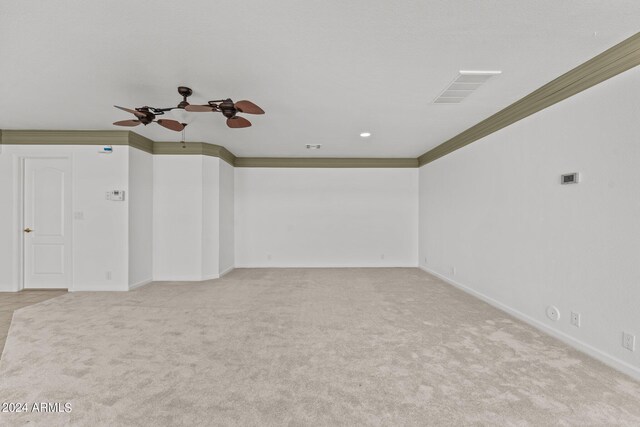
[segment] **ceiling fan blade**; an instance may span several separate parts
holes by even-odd
[[[250,101],[246,100],[237,101],[234,105],[237,110],[244,113],[253,114],[264,114],[265,112],[258,106]]]
[[[193,112],[210,112],[215,111],[217,110],[213,107],[209,105],[187,105],[185,108],[186,111]]]
[[[251,126],[251,122],[246,119],[242,117],[236,116],[233,117],[226,120],[228,121],[226,122],[229,128],[242,128],[249,127]]]
[[[141,118],[146,117],[146,114],[142,112],[134,110],[127,108],[114,105],[114,107],[130,113],[135,115],[137,117]]]
[[[113,123],[114,125],[121,126],[127,126],[131,127],[139,125],[141,122],[138,120],[121,120],[123,121],[118,121]]]
[[[160,125],[168,129],[175,131],[182,131],[185,127],[186,125],[179,122],[175,120],[165,119],[160,119],[156,121],[159,125]]]

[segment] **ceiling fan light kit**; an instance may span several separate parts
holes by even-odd
[[[142,124],[146,126],[150,123],[156,123],[168,129],[179,132],[183,130],[187,125],[176,120],[168,119],[156,119],[156,117],[162,115],[166,112],[178,109],[190,112],[218,112],[225,116],[228,128],[245,128],[251,126],[251,122],[245,118],[237,115],[238,113],[253,114],[264,114],[264,110],[252,102],[247,100],[242,100],[234,103],[230,98],[219,100],[208,101],[207,105],[191,105],[187,100],[193,93],[192,89],[184,86],[178,86],[178,92],[183,98],[176,107],[158,108],[146,106],[133,109],[117,106],[114,107],[133,114],[136,118],[135,119],[125,120],[115,122],[112,124],[119,126],[133,127]]]

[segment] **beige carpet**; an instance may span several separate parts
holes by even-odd
[[[0,424],[108,426],[297,425],[640,425],[640,384],[518,321],[416,269],[263,269],[234,271],[223,279],[199,283],[156,283],[129,293],[73,293],[16,311],[0,365],[0,402],[71,402],[71,414],[0,414]]]
[[[11,323],[11,319],[14,311],[18,309],[44,301],[67,293],[67,290],[26,290],[18,292],[8,292],[4,293],[0,292],[0,353],[2,352],[8,331]]]

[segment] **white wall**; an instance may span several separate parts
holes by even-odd
[[[128,290],[128,202],[115,202],[106,200],[105,193],[110,190],[128,190],[128,147],[114,146],[113,154],[99,154],[97,146],[3,145],[0,155],[0,196],[4,200],[0,205],[0,291],[18,291],[20,281],[20,240],[22,236],[19,206],[21,193],[19,177],[20,159],[24,157],[67,157],[71,159],[72,169],[72,211],[83,215],[83,219],[73,219],[73,256],[72,291],[95,290]],[[111,280],[107,279],[107,272],[111,272]]]
[[[234,206],[235,202],[234,191],[234,168],[224,161],[219,160],[220,183],[219,187],[220,195],[220,206],[219,217],[220,221],[219,228],[219,274],[222,275],[234,268],[235,264],[235,251]]]
[[[233,267],[233,256],[229,254],[228,240],[233,240],[233,168],[218,158],[199,155],[158,155],[154,157],[153,182],[153,276],[154,280],[174,280],[195,281],[206,280],[218,277],[228,269]]]
[[[202,156],[201,158],[203,163],[202,170],[202,210],[202,269],[201,276],[203,280],[219,277],[219,258],[220,232],[219,228],[220,222],[220,160],[214,157]]]
[[[21,226],[15,214],[15,207],[18,202],[16,184],[14,181],[14,163],[13,154],[6,152],[10,148],[5,145],[0,145],[0,196],[2,200],[0,203],[0,291],[16,291],[18,288],[18,277],[17,264],[18,262],[16,244],[16,231]]]
[[[154,166],[153,211],[153,280],[202,280],[202,241],[203,193],[202,156],[190,155],[157,155],[153,157]]]
[[[152,281],[153,248],[153,155],[149,153],[130,147],[129,152],[129,190],[126,196],[129,203],[129,282],[130,289]]]
[[[417,264],[417,169],[235,169],[218,158],[195,155],[151,155],[131,147],[114,146],[113,154],[100,154],[97,146],[42,146],[4,145],[0,157],[0,194],[11,202],[0,204],[0,290],[18,291],[20,222],[17,209],[20,190],[16,179],[20,156],[68,156],[72,159],[73,211],[84,217],[73,221],[73,290],[126,290],[154,280],[202,280],[217,277],[235,267],[237,253],[243,266],[412,266]],[[127,191],[124,203],[105,200],[105,192],[116,189]],[[241,179],[236,187],[236,173]]]
[[[640,378],[640,351],[630,352],[621,346],[622,330],[640,337],[640,105],[637,90],[640,86],[640,70],[634,69],[549,108],[425,166],[420,169],[420,261],[422,266],[505,308],[620,369]],[[559,185],[560,173],[580,172],[582,181],[576,185]],[[547,305],[557,305],[562,315],[555,323],[544,316]],[[578,329],[569,323],[570,310],[581,313],[582,326]]]
[[[416,266],[418,213],[417,169],[359,169],[235,168],[235,202],[236,267],[351,267]]]

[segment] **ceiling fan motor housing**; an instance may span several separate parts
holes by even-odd
[[[230,118],[234,117],[237,111],[232,100],[228,98],[218,105],[218,107],[221,111],[224,116],[228,118]]]
[[[145,116],[143,117],[139,117],[140,122],[145,126],[149,124],[150,123],[152,123],[155,118],[155,113],[154,115],[151,111],[150,112],[148,107],[144,107],[137,110],[145,114]]]

